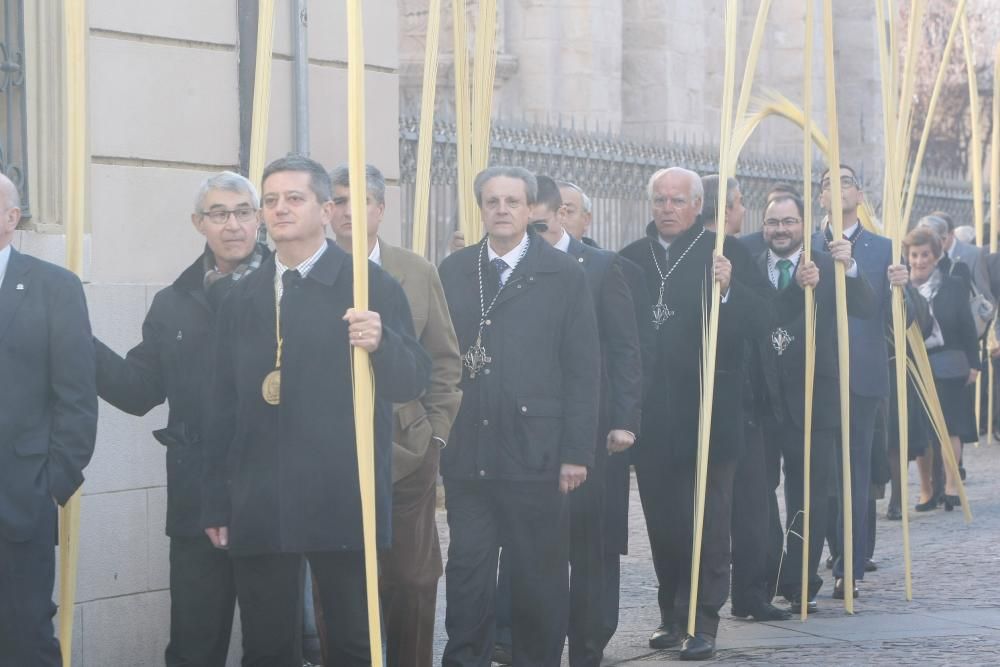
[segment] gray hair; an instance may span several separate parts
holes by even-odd
[[[365,169],[367,193],[373,197],[379,204],[384,204],[386,187],[384,175],[378,168],[368,163]],[[350,187],[349,170],[349,166],[345,163],[337,166],[332,169],[330,173],[330,177],[333,187]]]
[[[16,208],[20,210],[21,206],[20,192],[17,187],[10,178],[0,172],[0,192],[5,200],[6,205],[8,210]]]
[[[194,214],[202,215],[204,200],[210,192],[218,190],[248,195],[254,209],[260,209],[260,201],[257,189],[248,179],[237,173],[230,171],[223,171],[205,179],[200,185],[194,203]]]
[[[942,218],[932,215],[922,217],[918,222],[917,226],[929,229],[942,239],[945,239],[948,235],[950,230],[947,222]]]
[[[976,245],[976,235],[974,227],[968,225],[956,226],[953,231],[956,238],[961,242]]]
[[[525,186],[527,205],[531,206],[535,204],[538,196],[538,184],[534,174],[523,167],[511,166],[493,166],[481,171],[476,177],[474,183],[474,193],[478,206],[482,208],[482,191],[486,183],[494,178],[505,177],[522,180]]]
[[[575,191],[580,195],[583,209],[585,213],[592,213],[593,204],[591,198],[577,185],[568,181],[558,181],[557,184],[559,188],[566,188]]]
[[[682,174],[688,177],[690,184],[690,193],[692,198],[698,200],[702,205],[704,202],[704,190],[701,178],[696,172],[680,167],[668,167],[655,172],[650,178],[647,185],[647,192],[650,200],[652,200],[654,195],[654,189],[656,182],[665,176],[673,174]],[[699,214],[701,209],[699,205]]]

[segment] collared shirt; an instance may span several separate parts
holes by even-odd
[[[11,254],[11,247],[9,244],[0,251],[0,287],[2,287],[3,282],[9,262]]]
[[[297,270],[302,278],[307,277],[308,273],[327,249],[327,244],[325,240],[320,248],[309,258],[294,268]],[[283,285],[282,276],[289,268],[282,264],[276,252],[275,257],[275,274],[274,283],[276,301],[280,303],[283,293]]]
[[[490,263],[494,259],[499,257],[505,261],[509,268],[505,269],[500,276],[501,285],[505,283],[521,259],[522,251],[526,248],[529,243],[529,237],[526,232],[521,241],[517,246],[507,253],[501,256],[494,251],[490,243],[487,243],[488,257]]]
[[[554,244],[554,248],[562,252],[567,252],[569,247],[571,238],[569,234],[563,229],[563,234],[558,241]]]
[[[664,249],[665,251],[669,251],[670,243],[671,242],[666,241],[663,237],[658,234],[657,235],[657,239],[659,243]]]
[[[847,228],[843,228],[843,237],[846,239],[850,239],[855,234],[858,229],[860,225],[860,221],[856,221],[854,224]]]
[[[782,258],[791,261],[793,269],[793,274],[800,260],[803,249],[801,245],[796,251],[787,257],[778,257],[772,250],[768,249],[767,256],[768,276],[773,286],[778,289],[779,277],[779,272],[777,268],[777,264]]]
[[[378,239],[376,239],[376,242],[370,254],[369,255],[368,259],[377,265],[381,267],[381,253],[380,244]]]

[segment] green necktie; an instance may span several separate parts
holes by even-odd
[[[781,259],[775,264],[779,272],[778,283],[778,289],[781,290],[785,289],[791,282],[793,263],[788,259]]]

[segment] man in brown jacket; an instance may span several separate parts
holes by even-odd
[[[432,360],[431,386],[419,400],[394,406],[392,550],[380,554],[380,592],[386,631],[387,661],[390,666],[431,667],[437,584],[442,572],[442,560],[435,518],[437,481],[440,451],[445,446],[462,398],[458,386],[462,368],[456,336],[436,268],[423,258],[407,250],[389,245],[377,237],[385,208],[385,180],[378,168],[367,166],[367,231],[369,256],[401,284],[409,301],[416,336]],[[349,194],[349,173],[346,165],[335,168],[331,173],[335,211],[331,225],[338,244],[350,253],[352,228]]]

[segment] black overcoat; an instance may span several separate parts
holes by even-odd
[[[79,279],[65,269],[12,250],[0,292],[0,479],[0,536],[11,543],[34,539],[38,523],[52,508],[53,499],[63,505],[83,481],[83,470],[90,460],[95,444],[97,420],[94,353],[84,292]]]
[[[143,323],[141,342],[130,350],[124,359],[96,338],[97,384],[99,396],[121,410],[140,417],[165,401],[170,405],[167,425],[153,434],[165,447],[167,480],[167,497],[166,534],[173,537],[197,537],[202,535],[201,518],[202,425],[213,368],[210,362],[215,330],[215,308],[204,288],[205,256],[201,255],[170,285],[156,294]],[[220,279],[233,284],[231,277]]]
[[[653,253],[665,273],[690,245],[691,249],[667,281],[664,302],[674,313],[657,332],[656,357],[651,368],[646,369],[651,375],[643,409],[643,423],[639,446],[659,448],[673,461],[690,462],[696,459],[699,427],[703,313],[709,314],[706,304],[712,292],[711,267],[716,234],[707,231],[694,243],[703,226],[697,221],[670,245],[669,257],[657,238],[658,233],[653,222],[647,226],[647,236],[627,246],[620,253],[643,268],[649,294],[654,303],[659,294],[660,278],[653,259]],[[710,452],[713,460],[733,460],[741,454],[743,440],[743,393],[746,374],[745,347],[759,328],[765,326],[764,315],[769,307],[766,280],[755,267],[748,251],[737,239],[730,237],[724,240],[724,253],[732,265],[732,278],[727,302],[721,305]]]
[[[281,310],[283,344],[281,398],[279,407],[264,402],[260,383],[275,366],[275,264],[273,256],[235,286],[220,308],[215,344],[215,374],[206,429],[202,527],[228,526],[232,554],[353,550],[363,549],[358,470],[353,409],[351,357],[344,314],[353,303],[351,257],[330,241],[328,247],[304,279],[286,291]],[[392,403],[416,399],[429,383],[430,361],[414,337],[409,307],[400,285],[374,263],[369,263],[369,309],[380,313],[383,329],[381,345],[371,358],[375,387],[375,469],[378,546],[390,547]]]
[[[558,480],[561,463],[593,466],[596,437],[600,367],[600,348],[593,302],[578,260],[553,248],[531,230],[528,250],[509,277],[487,320],[482,340],[493,362],[473,379],[465,368],[460,386],[464,397],[447,448],[442,452],[442,476],[461,479]],[[462,354],[475,342],[481,318],[477,268],[481,260],[488,304],[496,290],[497,273],[487,263],[484,241],[451,254],[440,266],[440,274]]]

